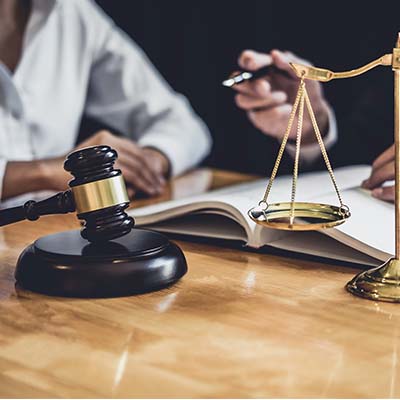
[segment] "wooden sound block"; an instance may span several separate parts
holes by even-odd
[[[187,266],[185,258],[179,247],[169,241],[164,235],[151,231],[140,229],[133,229],[130,233],[120,238],[100,244],[90,243],[82,238],[79,231],[68,231],[42,237],[26,248],[20,256],[17,263],[15,275],[18,284],[23,288],[50,295],[72,297],[114,297],[131,295],[158,290],[174,283],[182,277],[187,271]]]

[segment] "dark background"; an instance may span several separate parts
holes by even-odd
[[[264,0],[239,1],[195,0],[186,1],[170,0],[121,1],[111,0],[97,0],[98,4],[141,46],[162,74],[175,89],[188,97],[193,107],[208,125],[214,138],[214,145],[212,153],[205,163],[212,166],[268,175],[276,154],[278,144],[252,127],[244,113],[235,107],[232,91],[221,86],[221,81],[233,70],[237,69],[236,60],[242,50],[248,48],[266,52],[274,48],[289,50],[311,61],[316,65],[338,71],[355,68],[392,50],[400,25],[400,6],[398,2],[382,1],[369,5],[365,2],[332,3],[333,8],[326,2],[275,2]],[[393,121],[392,76],[390,68],[380,68],[356,79],[335,81],[324,85],[325,92],[335,110],[339,126],[340,140],[330,153],[334,166],[352,163],[370,162],[392,142]],[[84,121],[84,131],[96,129],[92,121]],[[282,168],[287,171],[291,164],[288,159]],[[320,168],[322,164],[318,163],[311,168]]]

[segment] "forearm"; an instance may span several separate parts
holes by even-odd
[[[9,161],[6,165],[3,181],[1,197],[1,201],[9,198],[31,192],[43,190],[62,190],[67,188],[68,174],[62,169],[62,159],[55,159],[40,160],[28,161]]]

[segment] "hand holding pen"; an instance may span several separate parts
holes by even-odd
[[[240,74],[236,74],[223,82],[224,86],[232,87],[237,93],[235,100],[237,106],[245,111],[252,124],[266,134],[280,140],[284,133],[292,106],[298,89],[299,81],[289,63],[294,62],[304,64],[311,64],[290,53],[274,50],[267,55],[250,50],[246,50],[239,57],[238,64],[245,71]],[[322,134],[328,130],[328,105],[324,97],[320,83],[315,81],[309,81],[306,86],[321,128]],[[314,143],[314,137],[311,122],[307,113],[305,113],[303,129],[303,144]],[[290,136],[293,140],[296,133],[294,128]]]

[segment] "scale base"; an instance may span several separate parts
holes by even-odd
[[[125,296],[158,290],[177,282],[187,271],[187,266],[185,258],[179,247],[169,241],[165,236],[155,232],[139,229],[133,229],[129,234],[109,242],[98,244],[89,243],[81,237],[80,231],[69,231],[42,237],[26,248],[20,256],[17,263],[15,277],[19,286],[26,289],[54,296],[96,298]]]
[[[395,259],[391,259],[381,266],[362,272],[355,277],[346,285],[346,289],[351,293],[357,296],[377,301],[396,302],[396,303],[400,302],[400,260]]]

